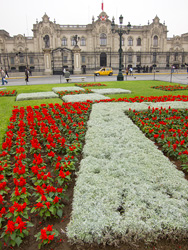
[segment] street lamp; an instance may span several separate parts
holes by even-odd
[[[119,28],[116,29],[115,26],[114,16],[112,19],[111,27],[112,33],[118,33],[120,38],[119,56],[119,72],[117,77],[117,81],[123,81],[124,79],[124,77],[122,73],[122,35],[125,34],[129,34],[131,27],[130,21],[129,23],[128,21],[127,30],[124,30],[122,26],[123,22],[123,17],[124,16],[120,15],[119,20],[120,25]]]

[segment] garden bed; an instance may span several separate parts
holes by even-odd
[[[28,93],[22,93],[17,96],[16,101],[30,100],[45,99],[54,98],[58,98],[58,95],[56,94],[52,91],[48,92],[44,92]]]
[[[163,161],[163,154],[158,152],[155,142],[151,142],[146,139],[147,143],[145,143],[145,137],[125,116],[124,111],[131,109],[143,110],[147,110],[148,106],[161,108],[161,106],[177,108],[187,108],[187,102],[168,102],[166,103],[143,103],[139,104],[123,103],[107,103],[95,104],[88,125],[88,130],[86,140],[86,144],[83,151],[84,155],[78,175],[77,183],[81,188],[81,192],[75,187],[73,206],[75,210],[75,203],[79,202],[75,212],[83,213],[85,210],[84,221],[90,212],[96,218],[95,212],[100,213],[96,220],[94,218],[89,226],[93,225],[92,230],[88,235],[84,233],[85,242],[92,238],[92,245],[84,243],[78,237],[75,245],[71,245],[65,233],[69,218],[74,218],[75,211],[70,216],[75,174],[71,171],[72,181],[65,194],[69,197],[69,200],[63,199],[63,214],[61,218],[48,217],[46,221],[39,214],[31,218],[31,221],[34,225],[22,244],[18,247],[14,247],[15,250],[36,249],[38,244],[34,236],[43,226],[52,225],[58,230],[60,234],[56,240],[42,248],[46,250],[54,249],[58,250],[62,249],[67,250],[86,249],[90,250],[103,249],[114,249],[114,246],[105,246],[94,243],[99,235],[101,229],[95,233],[96,223],[99,221],[104,229],[104,217],[109,223],[112,219],[115,226],[119,220],[121,226],[122,222],[118,218],[124,217],[127,212],[125,199],[127,194],[131,195],[130,203],[131,217],[137,212],[139,212],[133,219],[127,220],[127,223],[132,221],[139,224],[139,220],[147,210],[147,206],[143,206],[143,211],[135,210],[134,202],[132,202],[132,197],[138,197],[135,201],[140,204],[148,204],[152,209],[147,213],[155,214],[154,206],[159,210],[159,205],[156,201],[154,195],[151,203],[151,194],[156,195],[156,198],[164,198],[160,203],[162,211],[167,213],[166,223],[171,219],[161,236],[158,236],[158,243],[151,243],[145,239],[149,240],[155,230],[149,231],[148,235],[142,239],[140,235],[144,235],[144,225],[140,226],[141,233],[135,243],[136,234],[135,233],[131,241],[127,240],[130,234],[127,235],[126,243],[122,243],[123,238],[117,237],[112,232],[113,227],[106,227],[101,243],[112,244],[119,244],[121,250],[146,249],[178,249],[187,249],[187,236],[182,233],[186,230],[187,224],[178,236],[176,234],[177,230],[173,230],[173,235],[169,235],[168,230],[177,223],[182,223],[185,216],[180,216],[181,220],[178,218],[175,222],[176,212],[186,213],[186,208],[181,210],[186,204],[185,198],[187,194],[184,190],[184,185],[187,185],[181,172],[177,172],[175,165],[170,163],[167,159]],[[53,119],[49,118],[54,114],[54,120],[63,127],[59,126],[55,129],[63,129],[63,134],[68,132],[67,139],[69,132],[65,128],[59,115],[64,115],[63,121],[70,126],[71,120],[75,119],[75,113],[69,112],[74,116],[66,115],[66,111],[57,105],[50,107],[49,117],[48,110],[45,106],[37,107],[30,113],[29,117],[31,118],[33,112],[39,115],[43,111],[47,115],[48,127],[52,129]],[[52,153],[46,157],[43,150],[42,156],[46,161],[47,172],[51,171],[52,162]],[[26,135],[39,139],[38,129],[32,129],[32,122]],[[119,217],[108,216],[106,212],[105,204],[109,204],[113,212]],[[83,200],[89,198],[92,189],[94,192],[91,200],[92,209],[88,209],[88,205]],[[26,110],[20,107],[19,112],[15,110],[13,115],[18,114],[20,120],[25,114]],[[17,123],[16,128],[22,133],[25,126],[21,123]],[[76,197],[78,194],[82,196],[82,206],[79,210],[80,202]],[[136,166],[135,157],[131,156],[133,150],[139,159]],[[11,137],[12,124],[9,127],[8,139]],[[102,213],[96,208],[100,203],[104,213]],[[172,206],[178,201],[182,202],[180,206],[176,207]],[[78,123],[86,122],[87,119],[79,118]],[[78,160],[75,166],[77,169],[81,155],[77,155]],[[22,152],[18,150],[13,156],[20,156]],[[108,188],[110,181],[115,185],[110,189]],[[16,185],[16,182],[10,181],[7,185]],[[157,184],[154,191],[152,181]],[[170,205],[173,213],[169,215],[170,211],[168,207]],[[80,133],[80,138],[84,139],[84,134]],[[10,121],[14,124],[15,115]],[[73,126],[72,131],[80,127]],[[71,134],[71,138],[75,138],[75,133]],[[10,146],[9,141],[3,147]],[[35,148],[37,150],[38,145],[35,140]],[[147,156],[142,157],[146,149]],[[97,200],[101,194],[103,194],[98,203]],[[3,249],[11,249],[4,245]],[[96,164],[91,164],[90,158]],[[85,183],[88,183],[86,189],[84,189]],[[77,230],[78,235],[83,231]],[[135,147],[134,141],[139,143]],[[87,196],[83,197],[83,190]],[[126,142],[129,145],[124,149]],[[75,225],[77,227],[83,224],[82,220],[80,225]],[[177,224],[177,229],[182,227]],[[65,104],[66,108],[71,104]],[[20,139],[18,143],[24,143]],[[154,154],[151,152],[154,146]],[[124,183],[122,187],[121,183],[122,179]],[[86,230],[83,226],[80,230]],[[133,129],[133,138],[132,136],[131,129]],[[103,150],[99,149],[102,144]],[[146,222],[149,217],[145,216]],[[82,111],[80,117],[84,116]],[[118,230],[121,230],[118,223]],[[36,124],[40,127],[40,122]],[[50,135],[48,131],[45,135]],[[30,147],[30,142],[26,147]],[[112,164],[115,159],[116,164]],[[130,169],[130,164],[134,165]],[[55,174],[54,169],[51,174]],[[52,150],[46,145],[47,149]],[[57,134],[57,131],[51,134]],[[149,144],[149,150],[146,148]],[[83,174],[85,179],[81,178]],[[77,217],[74,222],[77,223]],[[65,149],[70,152],[69,148]],[[91,174],[91,178],[87,177]],[[68,229],[72,223],[72,219]]]
[[[74,193],[73,209],[72,216],[68,229],[68,236],[75,244],[83,241],[88,243],[115,244],[122,242],[135,243],[142,241],[149,242],[164,239],[186,239],[188,230],[188,183],[184,178],[184,174],[176,169],[175,165],[170,162],[157,148],[152,141],[148,140],[143,134],[123,112],[132,106],[132,109],[147,107],[145,103],[139,104],[127,104],[122,103],[114,104],[103,104],[93,105],[92,112],[88,124],[89,128],[86,134],[86,143],[83,150],[83,159],[81,162]],[[155,105],[150,103],[151,107]]]

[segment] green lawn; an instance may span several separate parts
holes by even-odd
[[[116,98],[116,99],[125,97],[130,98],[128,97],[143,96],[152,96],[175,95],[188,95],[188,90],[182,90],[171,92],[164,91],[153,89],[152,90],[151,86],[162,85],[177,85],[172,83],[157,81],[125,81],[119,82],[104,82],[108,86],[98,87],[96,88],[120,88],[124,89],[131,90],[132,94],[125,94],[107,95],[111,98]],[[45,103],[45,104],[52,103],[63,103],[59,98],[55,99],[32,100],[15,102],[16,97],[0,97],[0,147],[1,147],[6,129],[9,123],[9,120],[12,113],[14,106],[22,107],[39,105]],[[39,85],[15,86],[6,86],[7,90],[16,90],[18,94],[23,93],[44,92],[48,91],[52,91],[52,87],[57,87],[74,86],[74,82],[70,84],[53,84]],[[97,87],[88,87],[88,89],[95,88]]]

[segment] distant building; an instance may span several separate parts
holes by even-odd
[[[11,72],[17,71],[24,72],[26,65],[33,71],[40,72],[46,74],[61,74],[63,69],[66,68],[76,73],[81,73],[83,69],[87,71],[98,69],[102,66],[109,66],[114,69],[118,69],[119,63],[119,35],[111,32],[111,21],[106,13],[103,10],[96,19],[92,18],[92,23],[85,25],[61,25],[51,21],[47,14],[43,16],[41,21],[33,25],[33,37],[27,37],[19,34],[15,36],[11,37],[8,32],[0,29],[0,67],[6,68]],[[161,23],[157,15],[151,24],[136,26],[132,26],[129,35],[123,35],[122,44],[123,54],[122,59],[122,63],[124,67],[132,66],[133,68],[138,67],[149,67],[155,65],[159,68],[169,68],[173,65],[180,68],[184,66],[188,61],[188,33],[171,38],[167,38],[167,26]]]

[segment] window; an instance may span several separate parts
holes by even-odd
[[[63,36],[62,42],[62,46],[67,46],[67,39],[64,37]]]
[[[157,59],[156,61],[157,58],[157,55],[155,51],[153,54],[153,63],[156,63]]]
[[[137,41],[137,46],[141,46],[141,38],[138,38]]]
[[[86,39],[83,37],[82,36],[80,43],[81,46],[85,46],[86,44]]]
[[[178,61],[178,52],[176,52],[175,55],[175,61]]]
[[[82,63],[85,63],[86,59],[85,61],[85,56],[82,56]]]
[[[10,63],[13,64],[14,64],[14,57],[10,57]]]
[[[137,63],[140,63],[141,61],[141,56],[139,56],[141,55],[137,56]]]
[[[130,36],[128,39],[128,46],[133,46],[133,40]]]
[[[166,57],[166,63],[168,63],[169,65],[170,59],[170,54],[167,54]]]
[[[74,46],[76,45],[76,42],[74,36],[71,40],[71,45]]]
[[[30,64],[34,64],[34,58],[33,57],[29,57]]]
[[[128,63],[132,63],[132,54],[129,54],[128,57]]]
[[[153,39],[153,46],[158,46],[158,36],[155,35]]]
[[[106,33],[105,35],[104,33],[100,35],[100,45],[107,45],[107,40]]]
[[[67,63],[67,56],[63,56],[63,62],[66,63]]]
[[[20,63],[24,63],[24,56],[22,55],[20,55]]]

